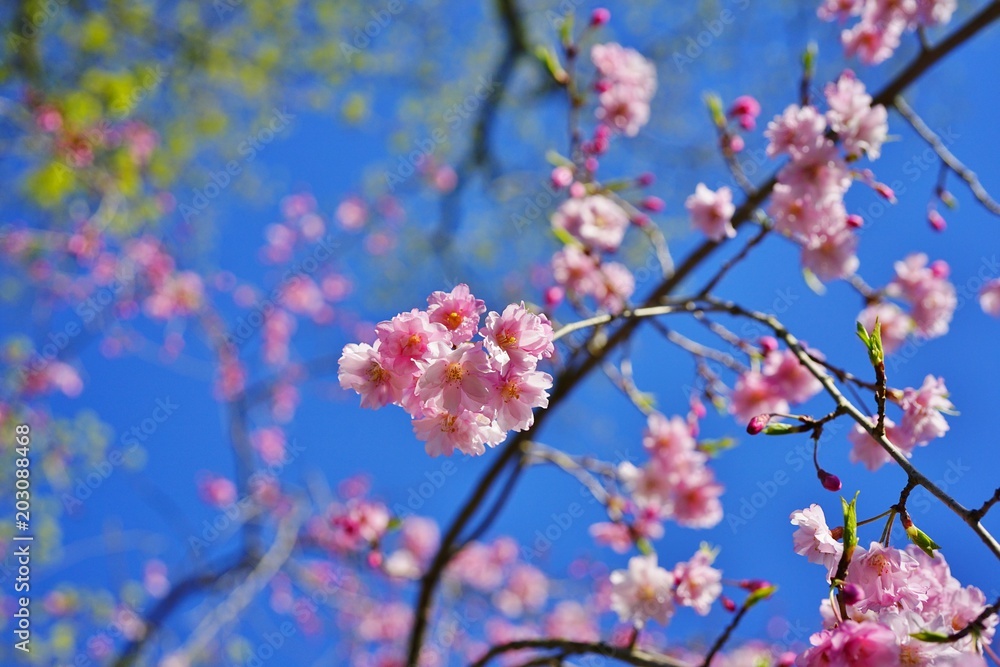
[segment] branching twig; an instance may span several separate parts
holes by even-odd
[[[894,106],[913,128],[930,146],[948,168],[965,181],[976,198],[987,210],[996,215],[1000,215],[1000,203],[993,199],[979,180],[977,175],[952,153],[940,138],[909,105],[902,96],[897,96],[894,101]]]

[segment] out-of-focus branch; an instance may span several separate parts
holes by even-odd
[[[225,626],[234,621],[273,578],[289,558],[294,550],[303,514],[301,507],[295,506],[279,523],[275,540],[271,546],[244,580],[207,617],[203,619],[187,642],[171,655],[180,658],[180,664],[189,664],[202,654],[210,643]]]
[[[894,106],[903,117],[934,151],[947,167],[966,182],[973,194],[987,210],[996,215],[1000,215],[1000,203],[994,200],[979,180],[977,175],[955,156],[947,147],[941,139],[909,105],[902,96],[897,96],[894,101]]]
[[[554,650],[565,656],[590,654],[611,658],[623,663],[643,667],[690,667],[687,663],[666,655],[650,653],[633,648],[621,647],[601,642],[583,642],[558,639],[531,639],[515,641],[494,646],[480,659],[470,664],[470,667],[486,667],[494,658],[510,652],[521,650]]]
[[[457,180],[454,188],[441,199],[441,219],[432,239],[433,248],[442,255],[450,246],[453,236],[459,225],[462,194],[472,178],[473,173],[490,162],[490,137],[496,115],[519,60],[529,54],[526,29],[516,0],[496,0],[496,5],[504,30],[506,46],[491,78],[492,88],[480,108],[472,134],[470,147],[455,168]]]

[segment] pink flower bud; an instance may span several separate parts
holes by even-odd
[[[650,219],[646,214],[638,213],[631,217],[631,221],[638,227],[647,227],[650,223]]]
[[[650,172],[646,172],[637,177],[637,182],[640,187],[647,187],[651,185],[655,182],[655,175]]]
[[[605,79],[600,79],[595,83],[594,88],[596,92],[601,93],[606,92],[612,88],[612,84],[609,80]]]
[[[756,121],[754,117],[747,115],[739,116],[739,123],[741,128],[747,131],[755,129],[756,125]]]
[[[934,276],[939,279],[946,279],[950,274],[950,267],[946,261],[942,260],[933,261],[930,266],[931,271]]]
[[[745,147],[745,141],[740,135],[734,135],[729,138],[729,147],[730,151],[734,153],[738,153],[743,151]]]
[[[778,658],[778,662],[776,663],[776,667],[793,667],[798,656],[793,652],[787,651]]]
[[[884,183],[877,182],[873,186],[877,193],[892,203],[896,203],[897,200],[893,189]]]
[[[855,584],[851,583],[844,583],[841,588],[844,602],[848,605],[854,605],[862,599],[864,595],[863,590]]]
[[[565,166],[560,166],[553,169],[551,173],[551,181],[555,188],[561,188],[559,189],[569,186],[573,181],[573,173],[571,169]]]
[[[946,228],[947,224],[944,218],[937,210],[931,209],[928,213],[928,219],[931,226],[936,232],[943,232]]]
[[[373,568],[377,568],[381,566],[383,561],[383,554],[379,551],[372,551],[368,553],[367,561],[369,566]]]
[[[838,492],[842,487],[841,479],[835,475],[823,470],[819,470],[818,475],[822,485],[826,489],[832,492]]]
[[[578,182],[574,182],[570,187],[570,195],[574,198],[583,198],[586,194],[586,188],[583,183]]]
[[[738,583],[740,587],[748,591],[752,592],[769,587],[772,585],[770,581],[759,579],[753,579],[749,580],[743,580]]]
[[[585,159],[584,165],[587,170],[592,173],[596,172],[599,166],[598,160],[595,157],[591,156]]]
[[[765,355],[775,351],[778,349],[778,343],[777,339],[771,336],[762,336],[758,341],[762,351]]]
[[[564,289],[559,286],[553,286],[545,290],[544,298],[546,306],[550,308],[557,306],[563,300],[565,293]]]
[[[642,200],[641,207],[652,212],[661,212],[665,207],[665,202],[660,198],[653,196],[648,196]]]
[[[721,596],[721,601],[723,606],[726,611],[730,612],[734,612],[736,609],[736,605],[734,601],[730,598],[726,596]]]
[[[847,225],[852,228],[859,228],[863,226],[864,222],[863,218],[857,214],[852,214],[847,217]]]
[[[762,414],[754,417],[748,422],[746,429],[748,434],[752,435],[756,435],[762,432],[766,427],[771,416],[767,414]]]
[[[760,103],[753,97],[746,94],[735,99],[732,104],[728,113],[730,117],[748,116],[755,118],[760,115],[761,110]]]
[[[590,25],[595,27],[607,24],[610,20],[610,11],[605,8],[598,8],[593,11],[591,16]]]

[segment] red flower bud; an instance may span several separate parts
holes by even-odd
[[[824,488],[832,492],[838,492],[842,487],[841,479],[835,475],[823,470],[818,470],[818,476]]]
[[[662,211],[665,207],[665,202],[660,198],[653,196],[648,196],[642,200],[641,207],[649,211],[656,212]]]
[[[746,430],[749,435],[756,435],[762,432],[766,427],[770,418],[770,414],[762,414],[752,418],[747,425]]]
[[[848,605],[854,605],[862,599],[863,595],[863,590],[855,584],[851,583],[844,583],[841,588],[844,602]]]
[[[593,10],[591,17],[590,24],[592,26],[599,26],[607,24],[610,20],[610,11],[605,8],[598,8]]]
[[[856,214],[852,214],[847,217],[847,225],[852,228],[859,228],[863,226],[863,219],[860,215]]]

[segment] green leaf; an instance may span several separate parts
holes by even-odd
[[[772,585],[766,587],[760,588],[752,592],[745,601],[744,606],[748,608],[763,600],[770,598],[778,589],[777,586]]]
[[[636,545],[640,552],[644,555],[649,555],[654,553],[654,551],[649,540],[643,537],[636,540]]]
[[[936,542],[925,533],[914,525],[912,523],[906,530],[907,535],[911,542],[917,546],[932,559],[935,555],[933,550],[942,548]]]
[[[820,296],[825,295],[827,290],[825,284],[809,269],[804,267],[802,270],[803,277],[806,284],[814,293]]]
[[[715,93],[707,93],[704,98],[706,104],[710,112],[713,122],[720,128],[725,127],[726,123],[725,114],[723,110],[721,99]]]
[[[763,431],[763,434],[768,435],[783,435],[801,432],[797,427],[789,424],[777,422],[778,423],[769,423]]]
[[[857,524],[857,516],[856,503],[859,492],[856,492],[855,496],[849,504],[843,497],[842,502],[844,514],[844,528],[843,537],[845,554],[849,559],[858,543]]]
[[[561,84],[567,82],[567,74],[559,62],[557,57],[551,48],[538,45],[535,49],[535,56],[544,64],[555,81]]]
[[[713,457],[724,451],[734,447],[739,443],[736,439],[729,437],[700,441],[698,446],[701,451]]]
[[[946,643],[951,641],[947,635],[930,631],[921,631],[916,633],[912,633],[910,636],[921,641],[936,643]]]
[[[567,45],[572,44],[572,32],[574,16],[572,13],[567,13],[564,17],[559,27],[559,33],[562,43]]]

